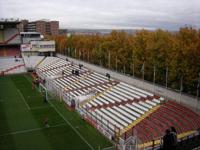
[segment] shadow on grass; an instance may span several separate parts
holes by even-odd
[[[9,126],[6,114],[6,108],[4,104],[5,104],[6,100],[6,98],[4,96],[5,92],[3,95],[4,90],[2,89],[5,88],[6,85],[8,80],[9,80],[8,77],[0,77],[0,150],[11,150],[15,149],[15,147],[13,139],[11,135],[8,135],[4,136],[6,135],[2,135],[11,131]]]

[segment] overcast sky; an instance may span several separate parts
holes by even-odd
[[[0,18],[14,18],[34,20],[43,19],[57,20],[60,21],[60,28],[102,28],[117,29],[121,28],[128,29],[138,29],[142,28],[153,29],[160,28],[170,30],[176,30],[180,27],[187,25],[193,26],[200,29],[200,0],[0,0]]]

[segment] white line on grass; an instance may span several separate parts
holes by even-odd
[[[90,148],[91,150],[95,150],[87,141],[81,134],[77,131],[67,119],[63,116],[53,104],[49,101],[48,101],[55,110],[65,121],[77,134]]]
[[[77,134],[90,148],[91,150],[95,150],[87,141],[81,134],[77,131],[67,119],[63,116],[53,104],[49,101],[48,101],[50,104],[55,110],[65,121]],[[25,76],[25,77],[31,84],[31,81]]]
[[[47,129],[47,127],[44,127],[42,128],[36,128],[24,130],[17,131],[3,134],[0,135],[0,137],[9,135],[13,135],[27,133],[35,131],[44,130],[42,129]],[[61,123],[63,124],[59,124],[52,126],[48,127],[49,128],[55,128],[56,127],[65,125],[65,123]]]
[[[17,90],[23,101],[28,109],[30,110],[30,108],[25,99],[20,90],[19,89]]]

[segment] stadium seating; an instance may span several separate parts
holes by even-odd
[[[200,126],[200,116],[189,109],[181,105],[171,101],[165,101],[165,99],[149,92],[128,84],[111,79],[109,79],[104,75],[91,71],[84,67],[80,69],[79,66],[68,61],[53,57],[48,57],[36,68],[37,72],[41,78],[48,78],[53,76],[52,84],[59,93],[62,92],[62,94],[66,99],[72,97],[77,100],[81,96],[86,95],[92,90],[94,94],[83,103],[79,104],[79,109],[87,114],[85,118],[96,125],[99,124],[112,133],[110,134],[116,135],[116,130],[119,131],[119,135],[122,137],[130,137],[135,129],[140,142],[143,143],[151,141],[160,138],[168,127],[174,126],[177,130],[178,134],[184,133],[190,131],[197,130]],[[79,70],[79,75],[72,74],[73,70]],[[63,100],[67,103],[67,100]]]
[[[15,59],[16,58],[1,58],[0,61],[0,65],[1,63],[0,67],[0,71],[1,73],[3,72],[5,74],[12,74],[26,72],[24,65],[24,63],[22,59],[21,58],[17,58],[17,62]]]
[[[36,65],[44,59],[44,56],[26,56],[24,55],[23,57],[25,65],[26,68],[31,70],[35,69]]]
[[[159,138],[163,136],[166,129],[172,127],[170,126],[174,126],[177,130],[178,134],[180,134],[185,132],[199,129],[200,127],[199,122],[200,124],[200,116],[195,113],[189,109],[183,106],[171,101],[167,101],[169,102],[164,103],[157,111],[153,113],[147,118],[142,121],[137,125],[136,124],[135,128],[137,131],[139,137],[143,137],[140,139],[142,142],[143,143],[148,142]],[[150,131],[147,131],[143,133],[140,132],[140,127],[142,127]],[[151,136],[148,134],[152,133],[152,135]],[[147,137],[149,138],[144,138],[143,136]],[[149,128],[146,127],[148,126]]]
[[[20,42],[20,38],[18,30],[15,28],[6,28],[4,31],[4,42],[2,43],[9,44],[19,44]]]

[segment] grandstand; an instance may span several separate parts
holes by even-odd
[[[24,67],[24,64],[22,58],[1,58],[0,61],[0,74],[15,74],[27,72],[26,71]]]
[[[0,45],[19,45],[20,43],[20,37],[19,32],[16,26],[20,23],[19,20],[3,19],[5,20],[0,20]]]
[[[23,59],[27,70],[31,70],[37,66],[45,57],[43,56],[29,56],[23,55]]]
[[[13,103],[18,105],[17,107],[22,108],[23,112],[22,102],[14,102],[15,97],[21,98],[26,107],[25,111],[16,119],[20,119],[23,114],[30,113],[28,117],[33,116],[42,115],[46,113],[46,107],[50,110],[54,124],[53,128],[59,126],[64,126],[64,122],[69,124],[70,126],[78,135],[75,139],[71,139],[73,144],[70,148],[80,149],[75,142],[83,140],[85,144],[83,149],[94,149],[79,133],[75,128],[79,128],[79,126],[72,126],[57,109],[53,104],[60,105],[64,103],[61,111],[67,111],[64,106],[73,110],[77,111],[80,115],[88,124],[81,122],[84,126],[84,130],[91,130],[91,134],[96,136],[92,137],[83,132],[92,142],[90,143],[94,143],[96,150],[100,141],[92,141],[97,135],[102,141],[103,145],[109,145],[111,144],[94,132],[93,129],[89,128],[89,123],[111,141],[113,141],[118,144],[118,148],[123,148],[133,138],[135,146],[142,149],[149,148],[160,145],[166,129],[172,126],[176,128],[179,140],[190,138],[192,136],[200,135],[200,115],[186,107],[173,101],[137,87],[123,82],[102,74],[93,71],[85,67],[80,64],[76,64],[67,60],[56,57],[53,57],[55,53],[55,41],[41,41],[41,34],[36,32],[21,33],[21,40],[22,44],[20,46],[20,41],[19,34],[16,28],[18,21],[14,20],[5,20],[0,22],[0,75],[24,73],[28,71],[35,71],[40,80],[40,87],[47,91],[46,95],[50,94],[57,97],[54,99],[58,99],[63,103],[51,102],[45,106],[41,102],[42,96],[31,89],[30,85],[34,83],[26,80],[27,75],[4,77],[0,79],[7,89],[11,88],[11,99],[2,85],[0,88],[7,94],[0,94],[0,106],[8,107],[12,106],[13,110]],[[3,96],[11,101],[9,105],[1,103],[4,101]],[[19,131],[8,133],[10,134],[23,133],[24,129]],[[41,110],[35,114],[26,110]],[[67,117],[73,118],[74,114],[70,113]],[[66,135],[57,138],[62,141]],[[13,126],[19,126],[16,120]],[[48,144],[42,145],[48,150]],[[6,115],[12,114],[11,118],[15,115],[10,112]],[[0,138],[5,136],[5,134],[0,134]],[[8,80],[8,84],[3,83]],[[12,95],[13,91],[17,92]],[[39,122],[41,125],[41,117]],[[43,131],[43,128],[38,129]],[[68,142],[64,141],[65,145]],[[27,147],[22,148],[27,150]],[[73,122],[80,122],[76,120]],[[0,111],[4,111],[2,108]],[[35,130],[39,128],[33,128]],[[30,132],[25,130],[25,132]]]
[[[44,60],[46,56],[50,56],[54,55],[55,49],[55,42],[53,41],[30,41],[30,43],[22,44],[21,45],[21,51],[22,55],[25,65],[26,69],[29,71],[35,70],[35,68]]]
[[[79,64],[75,64],[72,62],[56,57],[48,56],[50,57],[31,55],[27,55],[26,53],[22,53],[22,58],[4,58],[0,59],[0,71],[6,74],[20,73],[25,72],[30,68],[35,70],[40,82],[41,88],[45,87],[45,88],[50,95],[55,95],[69,108],[77,111],[83,119],[101,132],[106,137],[110,140],[118,143],[118,147],[123,146],[130,138],[134,137],[139,148],[149,148],[156,145],[159,146],[165,130],[173,125],[177,130],[179,140],[185,139],[191,136],[198,135],[200,127],[200,115],[185,107],[173,101],[131,85],[95,72]],[[31,52],[27,54],[33,54]]]
[[[19,32],[17,28],[17,25],[20,23],[19,20],[9,19],[1,19],[0,22],[0,57],[12,57],[16,56],[19,57],[20,55],[20,37]]]
[[[76,109],[82,116],[82,117],[96,128],[108,138],[123,142],[130,137],[133,136],[137,137],[138,141],[140,147],[148,147],[152,145],[152,140],[157,142],[153,144],[160,144],[160,139],[163,135],[165,130],[173,125],[177,129],[179,139],[190,135],[197,134],[200,127],[200,116],[189,109],[181,105],[163,98],[158,95],[156,95],[133,86],[114,79],[110,79],[103,75],[92,71],[84,67],[80,67],[72,62],[66,61],[62,59],[54,57],[47,57],[36,67],[36,72],[41,79],[46,81],[45,85],[49,91],[57,95],[68,105]],[[73,71],[78,71],[78,74],[74,74]]]
[[[21,43],[24,44],[28,44],[32,41],[39,41],[43,39],[41,37],[43,36],[38,32],[20,32]]]

